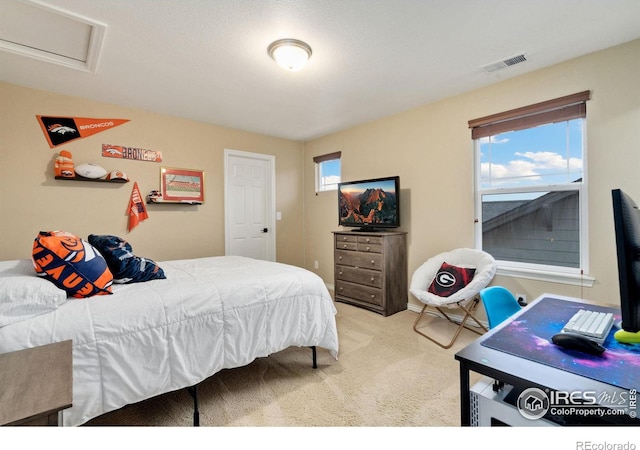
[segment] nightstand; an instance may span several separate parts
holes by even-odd
[[[59,412],[72,406],[72,340],[65,341],[8,353],[0,354],[0,425],[58,425]]]

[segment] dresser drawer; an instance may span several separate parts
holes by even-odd
[[[381,270],[383,259],[381,254],[377,253],[372,253],[370,254],[362,252],[357,252],[345,250],[336,250],[335,254],[336,264],[357,267],[366,268],[376,270]]]
[[[381,289],[360,285],[338,280],[336,284],[335,292],[337,297],[345,297],[380,306],[382,306],[382,293]]]
[[[380,288],[382,287],[382,273],[378,271],[360,268],[361,267],[354,267],[338,265],[336,268],[336,278],[339,280],[347,281],[359,284]]]
[[[358,235],[340,234],[335,235],[335,249],[352,250],[357,250],[358,239]]]
[[[375,253],[382,253],[382,245],[377,244],[361,243],[359,242],[357,245],[357,250],[362,252]]]
[[[341,250],[347,250],[354,251],[358,250],[358,243],[356,242],[336,241],[336,249]]]
[[[348,242],[357,243],[358,241],[358,236],[354,234],[336,234],[335,237],[336,243],[341,242]]]
[[[373,236],[358,236],[356,241],[360,244],[361,244],[382,245],[382,238]]]

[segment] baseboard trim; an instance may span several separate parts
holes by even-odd
[[[422,305],[418,305],[410,303],[407,303],[407,310],[418,313],[422,310]],[[457,323],[461,322],[464,316],[457,314],[448,314],[451,319]],[[433,316],[441,318],[447,320],[444,316],[437,312],[431,309],[424,314],[429,314]],[[325,283],[327,288],[331,292],[333,298],[335,298],[335,285]],[[466,325],[481,330],[473,320],[467,320]],[[487,321],[481,320],[479,321],[487,328],[489,328]]]

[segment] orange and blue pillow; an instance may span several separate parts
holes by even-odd
[[[85,298],[97,295],[108,295],[112,293],[113,276],[103,256],[89,243],[77,236],[63,231],[39,232],[33,244],[32,257],[37,275],[52,282],[60,288],[66,291],[69,296],[79,298]]]

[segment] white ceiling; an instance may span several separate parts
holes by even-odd
[[[622,43],[640,38],[640,0],[179,0],[48,0],[39,2],[107,25],[95,73],[83,71],[0,50],[0,80],[19,85],[92,99],[295,140],[307,140],[442,99]],[[280,38],[294,38],[306,41],[313,48],[313,56],[303,72],[286,72],[267,56],[267,45]],[[481,67],[523,53],[528,61],[490,74]],[[0,14],[9,10],[9,0],[0,0]]]

